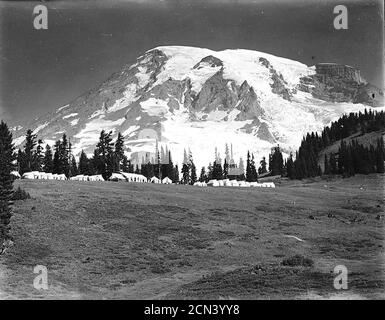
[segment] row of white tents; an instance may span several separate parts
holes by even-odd
[[[70,180],[75,181],[105,181],[102,175],[93,175],[89,176],[85,175],[76,175],[78,176],[71,177]]]
[[[111,181],[123,181],[134,182],[138,182],[147,183],[145,182],[160,184],[172,184],[172,180],[170,178],[166,177],[165,178],[161,180],[158,178],[154,176],[150,179],[148,179],[144,176],[139,174],[131,173],[121,172],[119,173],[113,173],[109,179]]]
[[[139,174],[131,173],[122,172],[118,173],[113,173],[109,179],[111,181],[119,181],[148,183],[172,184],[172,180],[167,177],[161,180],[154,176],[150,179],[148,179],[144,176]],[[14,179],[25,179],[56,180],[67,180],[67,177],[63,174],[55,174],[36,171],[26,172],[21,177],[18,171],[12,171],[11,174]],[[84,175],[76,175],[78,176],[71,177],[70,180],[75,181],[105,181],[102,175],[90,175],[92,176]]]
[[[23,174],[21,178],[23,179],[27,179],[31,180],[35,179],[46,180],[67,180],[67,176],[66,178],[65,174],[55,174],[42,172],[36,171],[30,171],[32,172],[27,172]],[[16,177],[20,177],[20,174],[17,172],[13,173],[10,173]]]
[[[221,180],[217,180],[213,179],[206,183],[204,182],[197,182],[193,185],[203,187],[207,186],[218,187],[224,186],[229,187],[252,187],[275,188],[274,182],[266,182],[262,183],[241,181],[225,179]],[[109,179],[111,181],[117,181],[136,182],[147,183],[145,182],[160,184],[172,184],[172,180],[167,177],[161,180],[154,176],[150,179],[148,179],[144,176],[139,174],[131,173],[121,172],[119,173],[113,173]],[[25,179],[57,180],[68,180],[64,174],[55,174],[36,171],[28,172],[24,173],[21,177],[17,171],[12,171],[11,175],[16,179],[20,178]],[[104,181],[103,175],[93,175],[89,176],[85,175],[76,175],[78,176],[71,177],[70,180],[75,181]]]
[[[206,183],[204,182],[197,182],[193,185],[196,186],[202,186],[200,187],[206,186],[219,187],[223,186],[230,187],[258,187],[271,188],[275,188],[275,186],[274,182],[266,182],[262,183],[254,182],[241,181],[225,179],[221,180],[217,180],[213,179]]]

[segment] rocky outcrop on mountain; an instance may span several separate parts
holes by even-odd
[[[276,94],[281,96],[284,99],[291,101],[292,96],[290,90],[286,87],[287,83],[283,78],[282,74],[278,73],[277,72],[271,65],[270,62],[266,59],[261,57],[260,59],[259,57],[259,62],[267,68],[269,69],[272,82],[271,84],[272,92]]]
[[[223,66],[223,62],[219,59],[211,55],[204,57],[201,61],[194,66],[193,69],[199,69],[206,66],[213,67],[221,67]]]
[[[319,63],[315,65],[317,75],[319,79],[334,78],[338,77],[347,81],[351,81],[359,83],[363,82],[361,78],[360,71],[355,68],[350,66],[332,63]]]
[[[342,102],[361,103],[376,107],[382,106],[384,99],[383,92],[374,86],[367,83],[361,78],[360,71],[357,69],[349,66],[327,63],[320,63],[315,66],[316,73],[308,76],[302,77],[298,86],[298,89],[310,93],[316,98],[323,100],[334,102]]]

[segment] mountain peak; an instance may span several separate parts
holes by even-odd
[[[134,159],[142,159],[138,154],[154,152],[156,140],[168,145],[176,162],[180,164],[184,149],[191,148],[198,167],[212,161],[215,147],[224,148],[225,143],[233,144],[235,157],[244,156],[249,150],[262,156],[267,155],[273,143],[279,143],[283,151],[288,152],[298,147],[305,132],[322,130],[323,126],[346,112],[361,110],[371,104],[370,95],[364,95],[370,89],[359,83],[350,82],[340,77],[325,78],[322,74],[325,70],[320,67],[308,67],[303,63],[257,51],[241,49],[229,49],[218,51],[202,48],[178,46],[163,46],[149,50],[137,59],[136,63],[122,67],[121,71],[114,74],[98,87],[77,98],[64,107],[59,108],[54,112],[16,128],[14,134],[18,145],[22,143],[25,128],[35,129],[40,138],[51,144],[65,132],[70,137],[75,155],[82,150],[91,153],[97,142],[101,130],[120,132],[125,136],[127,154]],[[142,131],[153,132],[154,139],[143,138]]]

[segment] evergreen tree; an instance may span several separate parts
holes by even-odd
[[[197,179],[196,168],[194,162],[191,162],[191,166],[190,168],[191,172],[190,179],[190,184],[193,185],[196,181],[197,183]]]
[[[246,167],[246,181],[250,182],[252,181],[251,164],[250,153],[248,150],[247,154]]]
[[[260,175],[263,174],[267,173],[267,166],[266,159],[264,156],[260,162],[260,167],[258,168],[258,172]]]
[[[182,183],[185,184],[189,184],[190,180],[190,169],[187,163],[184,163],[182,167]]]
[[[288,158],[286,166],[287,166],[287,176],[291,179],[295,179],[296,176],[294,163],[292,153],[290,153],[289,158]]]
[[[102,175],[105,180],[109,178],[113,172],[114,168],[114,162],[113,145],[111,136],[113,135],[111,130],[108,134],[102,129],[99,139],[99,141],[94,152],[94,163],[96,167],[97,172]]]
[[[330,170],[328,158],[325,152],[324,161],[324,174],[326,175],[330,174]]]
[[[28,172],[28,166],[25,152],[20,149],[18,150],[17,159],[17,164],[18,172],[22,175],[26,172]]]
[[[60,159],[61,141],[59,140],[55,142],[54,148],[53,167],[53,173],[56,174],[62,174],[63,172],[62,165]]]
[[[64,173],[68,178],[70,175],[70,162],[69,153],[70,147],[66,134],[63,134],[61,144],[60,142],[59,151],[59,161],[62,173]]]
[[[131,169],[131,165],[129,160],[128,159],[126,155],[123,155],[121,169],[124,172],[130,172],[132,173]]]
[[[78,170],[79,174],[84,175],[86,175],[90,174],[89,171],[89,160],[84,150],[82,150],[80,155],[79,160]]]
[[[208,166],[207,180],[212,180],[213,178],[213,172],[214,168],[212,164],[210,162]]]
[[[53,172],[53,157],[51,148],[47,143],[45,150],[44,158],[43,160],[43,164],[44,172],[51,173]]]
[[[114,158],[115,161],[114,166],[114,171],[120,172],[122,169],[122,162],[125,156],[124,153],[124,139],[123,135],[119,132],[115,143]]]
[[[207,177],[205,169],[205,167],[203,167],[202,166],[200,175],[199,180],[201,182],[207,182]]]
[[[34,149],[36,145],[36,135],[30,130],[31,129],[27,130],[26,138],[26,142],[24,147],[25,161],[25,166],[26,172],[32,171],[33,165],[33,161],[35,156],[35,152]]]
[[[35,157],[34,155],[33,160],[33,170],[38,171],[43,171],[44,154],[43,150],[44,150],[43,146],[43,142],[40,138],[38,141]]]
[[[79,174],[78,168],[75,157],[73,155],[72,158],[70,166],[70,177],[75,176]]]
[[[283,173],[283,158],[282,153],[279,146],[278,146],[276,147],[275,147],[269,157],[269,170],[273,176],[278,175],[282,175]]]
[[[227,155],[224,161],[223,170],[223,179],[227,179],[228,177],[229,163],[228,165]]]
[[[175,165],[174,176],[173,182],[178,183],[179,183],[179,170],[178,165]]]
[[[0,243],[2,247],[0,249],[0,253],[4,252],[5,242],[11,238],[10,233],[10,220],[12,215],[11,206],[11,199],[13,192],[13,179],[10,174],[14,167],[13,162],[15,159],[14,151],[14,147],[12,141],[12,135],[8,128],[7,124],[1,120],[0,127]]]
[[[250,164],[251,170],[252,182],[254,182],[258,181],[258,177],[257,168],[256,170],[254,155],[252,155]]]

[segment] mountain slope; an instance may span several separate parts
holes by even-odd
[[[233,144],[235,158],[244,157],[248,149],[260,156],[267,154],[273,144],[279,144],[286,153],[298,147],[302,137],[307,132],[318,131],[344,113],[361,110],[369,105],[376,105],[383,92],[376,89],[376,99],[371,100],[373,87],[369,87],[364,81],[351,79],[349,74],[319,74],[319,70],[295,61],[260,52],[240,49],[219,51],[191,47],[169,46],[151,49],[138,58],[135,64],[125,66],[98,87],[77,98],[69,104],[26,124],[19,124],[13,128],[16,146],[22,144],[26,129],[30,128],[48,143],[52,143],[65,132],[70,138],[77,155],[82,149],[91,154],[102,129],[122,132],[126,139],[126,151],[136,162],[140,162],[146,153],[154,153],[155,139],[169,147],[174,157],[174,162],[182,163],[183,148],[190,148],[197,166],[206,165],[213,160],[215,146],[224,151],[224,143]]]

